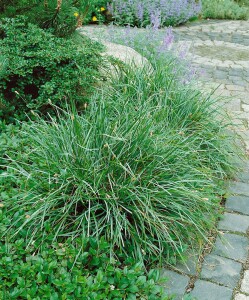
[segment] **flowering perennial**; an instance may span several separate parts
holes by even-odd
[[[201,2],[197,0],[153,0],[155,1],[147,0],[113,0],[111,4],[108,5],[108,8],[111,12],[118,23],[123,24],[129,24],[137,26],[144,26],[151,25],[159,27],[160,26],[175,25],[180,24],[185,22],[191,18],[196,16],[200,13],[201,9]]]

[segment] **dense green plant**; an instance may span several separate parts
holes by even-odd
[[[99,240],[103,236],[111,245],[110,252],[119,249],[125,252],[128,244],[134,251],[134,255],[142,259],[159,260],[164,253],[164,259],[172,261],[177,254],[181,253],[190,245],[200,244],[214,224],[219,211],[219,180],[229,175],[232,169],[233,153],[232,143],[224,132],[224,127],[216,117],[216,108],[212,110],[213,102],[199,93],[176,85],[174,79],[170,74],[170,65],[165,75],[165,64],[157,67],[153,75],[146,70],[131,70],[120,74],[119,80],[94,95],[85,115],[80,116],[75,112],[62,114],[58,120],[42,121],[32,124],[22,131],[29,138],[31,150],[22,154],[22,160],[9,153],[10,159],[4,176],[16,182],[26,182],[18,185],[19,193],[14,197],[6,197],[5,204],[13,216],[22,209],[28,217],[17,217],[19,231],[28,229],[27,237],[31,242],[43,237],[46,232],[53,234],[55,240],[67,237],[94,236]]]
[[[202,0],[202,15],[204,18],[223,19],[240,19],[245,20],[243,19],[248,19],[249,15],[249,9],[246,7],[242,7],[244,6],[239,4],[241,3],[242,5],[242,1],[239,3],[233,0]]]
[[[34,245],[27,246],[25,239],[19,238],[11,243],[7,241],[0,241],[0,299],[10,300],[15,299],[63,299],[68,300],[83,299],[88,300],[125,299],[129,300],[136,299],[148,299],[155,300],[170,299],[163,294],[163,288],[159,285],[159,271],[152,270],[147,274],[142,264],[130,259],[121,262],[114,258],[110,259],[108,255],[109,250],[109,246],[106,242],[102,240],[98,242],[92,238],[87,240],[76,240],[73,245],[69,241],[65,243],[55,243],[48,237],[46,242],[42,243],[40,252],[36,252]],[[6,212],[6,210],[0,208],[0,228],[2,228]],[[78,252],[80,248],[83,252]]]
[[[51,109],[50,102],[64,108],[68,101],[74,101],[78,107],[83,105],[87,100],[88,95],[98,78],[100,78],[99,71],[103,63],[100,53],[101,46],[85,37],[81,37],[76,43],[73,39],[64,39],[56,37],[32,24],[28,23],[25,18],[17,18],[13,19],[5,19],[0,22],[0,38],[1,56],[0,99],[0,116],[8,122],[13,121],[13,118],[23,119],[32,111],[44,113]]]
[[[248,8],[249,4],[249,0],[234,0],[242,6],[247,6]]]
[[[24,0],[18,1],[14,0],[10,1],[0,0],[0,8],[1,6],[0,14],[6,17],[15,17],[19,15],[25,15],[29,20],[29,22],[36,24],[44,29],[50,29],[56,36],[67,36],[74,32],[77,26],[94,21],[103,22],[108,18],[107,7],[107,0],[50,0],[46,1],[42,0]]]
[[[108,1],[106,0],[87,0],[89,1],[85,1],[85,13],[81,13],[82,22],[85,24],[92,23],[105,23],[112,20],[112,17],[109,10],[108,9]]]
[[[29,1],[27,0],[15,1],[17,0],[7,1],[3,0],[2,9],[2,15],[6,17],[15,17],[19,15],[24,15],[29,18],[29,22],[37,24],[44,29],[48,28],[52,29],[54,34],[61,36],[65,36],[70,34],[76,30],[77,24],[77,18],[74,14],[78,11],[74,4],[80,1],[73,1],[51,0],[47,1],[41,0],[33,0]]]

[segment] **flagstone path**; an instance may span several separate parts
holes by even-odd
[[[220,233],[211,252],[199,263],[196,257],[190,258],[186,266],[180,264],[174,271],[165,270],[163,275],[168,275],[170,279],[167,288],[176,295],[176,299],[184,299],[188,293],[198,300],[249,300],[249,253],[248,249],[249,243],[248,237],[249,221],[249,164],[248,162],[236,182],[231,183],[229,196],[225,205],[225,213],[223,219],[219,222],[218,227]],[[249,25],[249,21],[207,21],[200,23],[194,23],[173,29],[177,41],[184,41],[190,45],[192,56],[192,63],[203,68],[205,74],[200,78],[202,89],[209,91],[215,88],[214,96],[220,96],[231,97],[231,101],[227,102],[221,98],[228,113],[232,116],[234,128],[243,138],[245,148],[249,153]]]
[[[230,184],[230,195],[225,204],[225,213],[223,219],[218,223],[219,234],[211,251],[201,260],[196,256],[190,257],[186,264],[177,265],[174,269],[163,269],[162,274],[170,278],[165,287],[167,292],[174,294],[176,300],[185,299],[191,296],[198,300],[249,300],[249,239],[249,161],[237,180]],[[224,106],[228,114],[232,116],[234,129],[242,136],[245,148],[249,155],[249,21],[204,21],[182,26],[173,29],[176,42],[189,44],[191,53],[192,64],[204,69],[204,74],[200,80],[200,86],[205,92],[215,89],[214,96],[225,96],[219,100],[224,102]],[[227,102],[227,97],[231,97],[231,101]]]

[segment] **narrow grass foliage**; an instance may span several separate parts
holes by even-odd
[[[125,252],[131,247],[135,257],[160,260],[163,254],[166,260],[171,261],[189,247],[194,247],[205,239],[209,230],[213,227],[219,212],[219,181],[229,175],[233,170],[232,164],[234,151],[232,143],[224,132],[224,127],[221,122],[216,120],[212,100],[204,97],[198,92],[178,86],[169,71],[159,64],[152,75],[147,69],[137,70],[131,68],[121,72],[118,80],[94,94],[90,104],[84,114],[80,115],[75,112],[59,112],[59,118],[48,121],[41,120],[37,123],[32,123],[23,133],[30,138],[30,151],[22,156],[22,160],[9,158],[8,176],[23,184],[19,187],[22,196],[15,199],[6,199],[6,204],[11,214],[23,210],[25,217],[21,215],[17,222],[21,224],[16,233],[26,228],[28,238],[31,242],[53,232],[55,241],[69,237],[73,239],[79,236],[91,236],[99,239],[103,236],[111,245],[111,252],[118,248]]]

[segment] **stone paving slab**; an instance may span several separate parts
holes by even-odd
[[[218,237],[215,243],[212,253],[217,255],[232,259],[237,261],[244,262],[246,261],[248,253],[248,241],[247,237],[242,236],[234,234],[226,233],[222,235],[222,238]]]
[[[232,289],[212,283],[207,281],[202,280],[198,280],[195,282],[195,286],[193,290],[190,295],[197,299],[198,300],[231,300],[232,298],[232,293],[233,293]]]
[[[181,272],[182,273],[193,276],[197,274],[198,260],[198,255],[192,255],[185,261],[187,262],[183,263],[181,262],[176,264],[175,269]]]
[[[230,189],[229,187],[231,193],[239,195],[248,196],[249,198],[249,184],[242,182],[235,182],[231,183]]]
[[[232,211],[238,212],[247,215],[249,215],[249,197],[243,196],[231,196],[227,198],[225,206],[227,210]]]
[[[245,233],[245,235],[249,227],[249,216],[239,215],[240,214],[226,213],[228,212],[224,213],[223,218],[219,223],[218,225],[218,229],[231,231]]]
[[[249,296],[249,270],[246,270],[244,274],[244,276],[242,280],[241,287],[241,291],[248,294]]]
[[[243,295],[245,294],[236,294],[235,296],[235,300],[249,300],[249,296]]]
[[[242,182],[249,183],[249,163],[246,164],[247,168],[248,169],[243,170],[239,175],[238,173],[238,179]]]
[[[184,294],[189,281],[189,277],[182,275],[170,270],[166,269],[165,269],[161,271],[161,277],[164,278],[168,278],[168,281],[162,285],[166,288],[165,289],[166,293],[170,295],[174,295],[176,297],[173,299],[178,300],[182,300]]]
[[[211,255],[206,256],[203,263],[203,267],[201,273],[201,278],[203,279],[207,279],[213,282],[224,285],[231,288],[235,288],[240,278],[240,273],[242,268],[241,264],[232,260],[226,258],[211,254]]]

